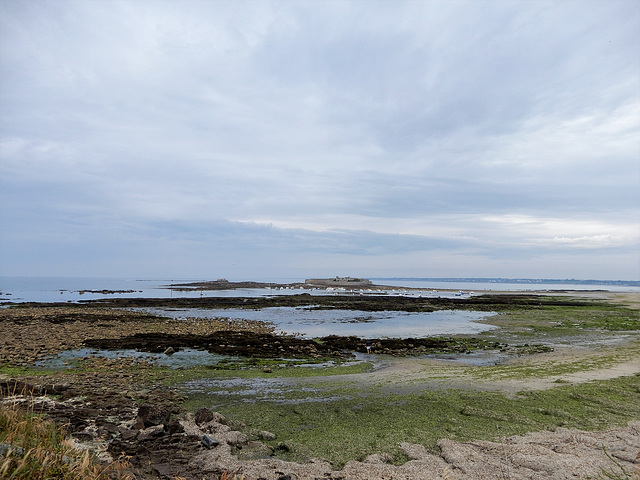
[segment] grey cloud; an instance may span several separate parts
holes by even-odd
[[[606,225],[634,225],[638,216],[639,145],[637,141],[640,31],[640,6],[629,1],[505,2],[180,2],[64,2],[3,2],[0,6],[0,173],[0,216],[7,227],[0,235],[12,258],[30,258],[52,234],[60,259],[82,249],[88,272],[102,251],[147,258],[142,245],[159,254],[185,255],[185,247],[210,243],[221,251],[251,250],[253,260],[266,251],[297,272],[296,264],[331,262],[360,266],[363,256],[380,268],[398,256],[459,259],[479,266],[483,259],[558,254],[584,255],[582,243],[607,236]],[[535,244],[495,224],[493,231],[470,221],[454,228],[465,240],[443,232],[459,214],[562,218],[569,225],[591,216],[599,226],[585,232],[557,232],[558,243]],[[602,270],[627,272],[635,253],[616,250],[617,260],[604,259],[615,247],[588,248]],[[423,227],[391,234],[398,218]],[[271,220],[274,225],[304,223],[300,228],[265,227]],[[437,234],[425,234],[424,225],[431,222]],[[37,264],[24,260],[24,269],[38,270]],[[13,272],[23,264],[11,259]],[[638,234],[624,245],[638,244]]]

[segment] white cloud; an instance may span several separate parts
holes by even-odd
[[[590,219],[550,218],[542,218],[525,215],[486,216],[483,220],[499,229],[502,235],[515,236],[537,243],[555,242],[562,243],[569,243],[576,239],[591,239],[595,241],[607,240],[606,244],[612,244],[614,239],[618,242],[622,242],[631,246],[640,242],[640,229],[637,222],[632,219],[621,220],[617,222],[611,221]]]
[[[636,245],[638,239],[626,236],[621,236],[604,234],[602,235],[598,235],[575,237],[554,237],[552,241],[562,244],[584,248],[597,248],[617,246]]]

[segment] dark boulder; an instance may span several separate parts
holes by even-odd
[[[205,407],[201,407],[198,411],[197,410],[194,416],[194,420],[198,426],[202,425],[211,421],[214,419],[214,414],[210,410]]]
[[[139,407],[138,412],[138,421],[142,421],[145,428],[164,424],[168,422],[171,412],[167,407],[146,404]]]

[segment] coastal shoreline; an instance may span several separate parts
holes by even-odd
[[[248,322],[172,321],[122,309],[111,301],[64,305],[18,306],[0,309],[4,343],[0,349],[5,374],[0,379],[6,400],[27,405],[37,392],[37,407],[52,418],[66,418],[80,434],[88,420],[78,399],[89,399],[96,408],[98,423],[102,422],[113,445],[124,450],[145,447],[145,452],[137,453],[138,478],[163,478],[163,472],[195,479],[206,471],[219,476],[222,470],[242,474],[245,479],[262,478],[277,480],[279,471],[298,479],[310,478],[380,479],[392,474],[407,479],[445,478],[447,472],[461,479],[471,479],[492,472],[478,469],[456,457],[470,447],[488,468],[508,461],[491,453],[496,449],[509,450],[511,457],[533,454],[534,445],[548,445],[548,449],[567,435],[582,439],[575,443],[571,458],[597,458],[597,462],[580,467],[572,466],[573,471],[591,475],[608,462],[608,458],[587,446],[596,441],[625,453],[620,461],[631,471],[636,460],[629,455],[640,446],[620,438],[639,438],[640,426],[637,422],[600,432],[557,430],[507,438],[502,443],[441,441],[439,454],[420,450],[418,445],[407,443],[402,448],[409,460],[396,467],[382,457],[353,460],[338,470],[326,462],[299,463],[273,458],[262,460],[251,458],[252,449],[269,451],[260,438],[250,439],[239,423],[229,430],[219,424],[197,425],[181,407],[188,399],[180,389],[165,387],[160,379],[169,374],[167,369],[160,369],[149,362],[125,358],[111,359],[89,356],[81,361],[82,369],[72,375],[61,371],[38,374],[27,366],[57,350],[77,347],[92,339],[138,338],[153,332],[205,336],[224,330],[272,335],[271,326]],[[541,391],[624,377],[640,378],[638,334],[631,332],[602,334],[586,331],[595,341],[581,345],[555,347],[552,352],[516,355],[503,364],[486,369],[435,358],[388,357],[385,367],[368,372],[316,377],[300,380],[300,384],[317,388],[337,382],[347,382],[356,389],[407,395],[436,390],[473,390],[499,393],[515,399],[524,392]],[[135,404],[160,405],[181,421],[187,430],[228,440],[221,449],[207,449],[187,434],[181,449],[189,466],[176,471],[177,457],[171,458],[163,435],[142,441],[129,423],[136,419]],[[538,292],[534,295],[506,292],[501,301],[511,309],[515,301],[538,318],[545,308],[553,309],[560,305],[587,305],[591,302],[607,302],[614,308],[624,305],[634,312],[640,307],[640,294],[597,292],[573,294],[554,292]],[[517,462],[507,465],[522,478],[537,478],[533,469]],[[569,466],[567,457],[545,467],[558,473]],[[153,456],[152,450],[157,447],[168,455],[166,463]],[[492,320],[506,328],[511,320],[505,316]],[[21,388],[28,395],[21,400],[14,394]],[[142,468],[143,462],[156,461],[156,467]],[[524,378],[515,374],[520,371],[535,371]],[[486,297],[496,300],[497,293],[491,290]],[[53,399],[42,400],[40,394],[53,395]],[[480,295],[463,301],[479,302]],[[104,420],[108,418],[120,418],[120,423]],[[451,299],[447,299],[437,307],[449,305]],[[432,477],[424,476],[429,465]],[[379,308],[390,299],[385,296]],[[495,372],[486,378],[487,371]],[[275,372],[262,375],[279,375]]]

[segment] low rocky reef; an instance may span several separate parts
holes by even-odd
[[[249,357],[280,358],[349,358],[353,356],[353,352],[392,355],[420,355],[432,353],[468,353],[473,350],[506,349],[507,345],[475,338],[453,338],[449,337],[366,339],[353,336],[345,337],[332,335],[312,340],[288,336],[279,336],[246,331],[219,331],[209,335],[179,335],[164,333],[137,333],[133,335],[116,339],[89,339],[84,342],[85,346],[97,349],[134,349],[153,353],[174,352],[184,348],[192,348],[206,350],[211,353]]]
[[[272,307],[309,307],[319,309],[338,309],[368,311],[383,311],[430,312],[438,310],[461,309],[467,310],[498,311],[521,307],[558,306],[586,306],[591,304],[587,301],[573,298],[561,298],[543,295],[506,294],[502,295],[492,294],[460,298],[375,295],[358,296],[348,295],[312,295],[308,293],[301,294],[248,297],[212,297],[190,298],[109,298],[84,301],[79,303],[95,306],[131,308],[129,307],[190,308],[205,309],[234,308],[258,309]],[[41,304],[30,304],[36,306]]]

